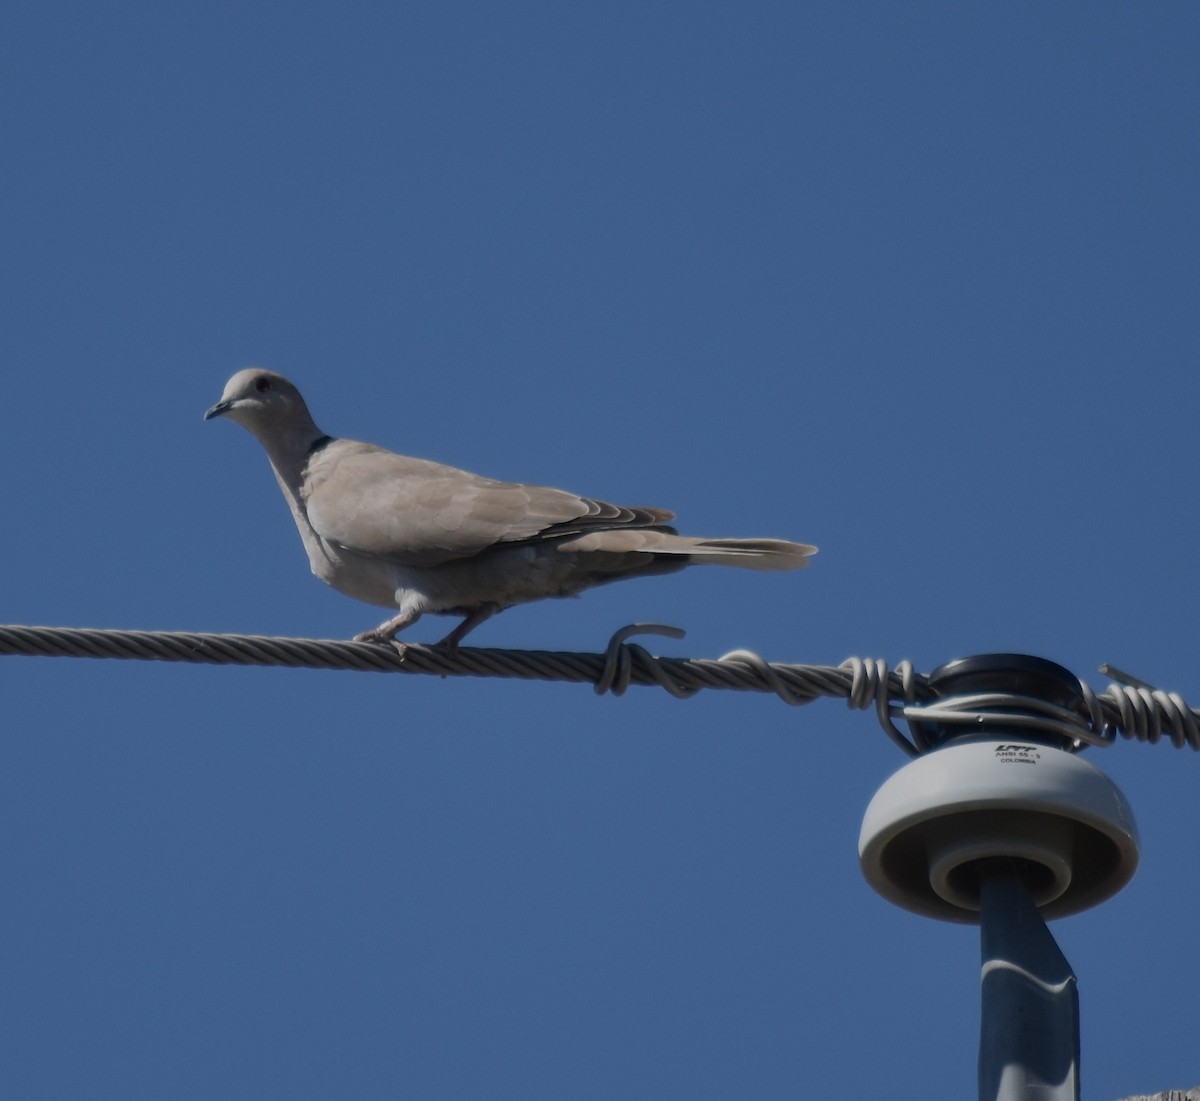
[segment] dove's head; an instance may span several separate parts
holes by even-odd
[[[238,372],[227,383],[220,401],[207,410],[204,415],[205,421],[222,415],[241,425],[257,437],[269,451],[298,449],[305,450],[323,434],[317,429],[297,388],[284,376],[264,369],[250,368]]]

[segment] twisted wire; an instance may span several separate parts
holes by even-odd
[[[843,698],[851,708],[874,711],[883,730],[906,754],[916,757],[931,747],[924,724],[976,724],[1002,710],[1006,722],[1072,739],[1076,747],[1111,745],[1117,737],[1153,743],[1167,737],[1175,747],[1200,750],[1200,715],[1177,693],[1164,692],[1106,665],[1101,670],[1126,683],[1112,684],[1099,696],[1083,681],[1080,708],[1072,710],[1021,696],[995,693],[934,700],[927,680],[905,660],[892,669],[881,659],[849,658],[837,666],[770,663],[751,650],[734,650],[717,659],[655,657],[628,638],[639,633],[682,639],[682,630],[658,624],[634,624],[615,632],[603,654],[475,648],[451,651],[419,645],[233,634],[0,625],[0,654],[301,668],[590,683],[598,693],[622,694],[632,685],[661,687],[681,700],[706,689],[773,693],[789,705],[804,706],[819,698]],[[904,718],[911,732],[905,736],[893,719]]]
[[[952,725],[970,727],[996,721],[999,715],[1005,727],[1018,727],[1066,739],[1079,749],[1084,743],[1099,746],[1111,744],[1112,738],[1093,728],[1095,717],[1090,707],[1086,707],[1086,713],[1059,706],[1044,700],[1005,692],[965,694],[938,701],[934,704],[905,707],[903,712],[906,719],[920,729],[920,724],[932,722],[944,727]]]
[[[784,688],[791,703],[804,704],[823,696],[848,697],[854,680],[848,672],[831,667],[775,664],[753,667],[742,662],[653,656],[641,647],[624,641],[632,634],[643,632],[682,637],[682,631],[657,625],[633,625],[617,631],[603,654],[460,647],[454,652],[413,643],[393,644],[271,636],[10,625],[0,625],[0,655],[166,661],[202,664],[229,664],[453,676],[494,677],[593,684],[598,690],[620,695],[631,685],[659,685],[682,697],[704,688],[764,692]],[[889,677],[889,691],[903,690],[900,681]]]

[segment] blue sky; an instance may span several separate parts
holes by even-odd
[[[499,476],[675,510],[689,534],[786,536],[822,546],[813,568],[793,576],[693,570],[504,613],[471,637],[478,645],[595,651],[622,624],[654,619],[688,629],[654,650],[706,658],[746,646],[773,660],[833,664],[852,654],[931,667],[967,654],[1012,649],[1058,660],[1099,688],[1104,660],[1200,701],[1194,622],[1200,155],[1200,12],[1193,4],[482,4],[39,4],[3,13],[0,212],[5,430],[0,439],[6,622],[348,637],[381,617],[316,583],[258,445],[233,425],[200,421],[232,372],[259,363],[295,379],[324,429]],[[649,688],[601,700],[586,687],[6,657],[0,809],[0,1078],[9,1097],[781,1098],[880,1088],[897,1101],[973,1092],[978,1024],[978,936],[893,909],[862,882],[855,847],[866,802],[903,760],[870,719],[831,701],[796,710],[770,698],[710,693],[682,703]],[[1166,745],[1125,744],[1090,754],[1128,795],[1142,828],[1143,866],[1122,895],[1053,929],[1081,978],[1084,1096],[1100,1099],[1200,1083],[1195,1041],[1198,759]],[[426,619],[411,635],[431,641],[447,624]]]

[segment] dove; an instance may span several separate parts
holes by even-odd
[[[543,598],[573,596],[594,586],[625,578],[663,574],[696,564],[713,564],[761,570],[794,570],[805,566],[817,548],[780,539],[713,539],[681,536],[669,524],[675,514],[660,508],[618,506],[554,488],[495,480],[432,461],[401,455],[368,443],[330,436],[317,427],[297,387],[279,373],[252,368],[235,373],[203,419],[226,418],[248,430],[262,445],[297,526],[314,575],[343,594],[397,612],[380,625],[354,637],[360,641],[388,642],[426,613],[460,616],[462,621],[438,644],[452,652],[469,632],[502,609]]]

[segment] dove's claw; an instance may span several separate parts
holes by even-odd
[[[388,643],[395,642],[394,636],[402,629],[416,622],[420,615],[410,613],[402,613],[369,630],[358,634],[354,637],[354,641]]]
[[[402,661],[406,656],[408,645],[394,638],[392,634],[385,630],[386,624],[380,627],[360,633],[354,637],[353,641],[379,644],[392,647]]]
[[[357,642],[377,642],[384,643],[392,641],[392,637],[381,630],[377,628],[371,630],[362,632],[354,636],[353,640]]]

